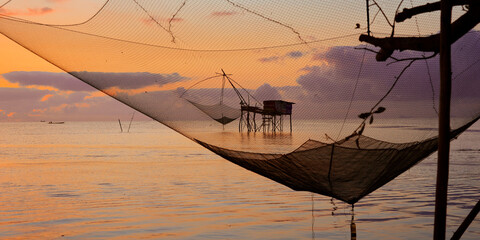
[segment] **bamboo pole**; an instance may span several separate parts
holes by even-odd
[[[119,124],[121,131],[122,133],[123,131],[123,130],[120,119],[118,119]]]
[[[367,33],[369,37],[371,32],[370,29],[370,21],[369,6],[369,0],[366,0],[366,4],[367,18]]]
[[[440,55],[440,100],[439,123],[438,161],[437,166],[436,194],[435,207],[434,232],[433,236],[434,240],[444,240],[446,231],[447,199],[448,188],[449,168],[450,134],[450,109],[451,87],[451,46],[449,41],[451,33],[451,13],[452,5],[451,0],[441,0],[441,12]]]
[[[127,132],[129,132],[131,126],[135,113],[134,111],[133,113],[129,123]]]
[[[480,199],[468,215],[464,220],[457,230],[453,235],[451,239],[452,240],[459,240],[463,234],[469,226],[473,221],[477,215],[480,211]]]

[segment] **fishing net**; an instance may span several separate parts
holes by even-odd
[[[108,0],[85,20],[67,24],[49,19],[19,18],[9,13],[25,5],[10,1],[1,8],[0,32],[22,46],[86,83],[182,134],[232,162],[296,190],[305,190],[329,196],[352,203],[385,184],[432,153],[436,150],[439,89],[439,62],[434,39],[425,51],[417,50],[390,51],[383,45],[370,40],[388,37],[414,38],[434,36],[439,32],[438,12],[416,15],[402,22],[394,22],[393,18],[400,9],[421,6],[426,2],[368,0],[369,17],[367,22],[365,1],[294,1],[212,0],[206,1]],[[457,136],[480,116],[480,31],[475,27],[452,42],[452,138]],[[478,3],[468,2],[454,9],[455,18],[478,11]]]

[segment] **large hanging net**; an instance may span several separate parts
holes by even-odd
[[[375,0],[366,1],[214,0],[203,1],[187,0],[109,0],[95,10],[87,20],[77,23],[31,18],[21,19],[9,14],[8,10],[26,6],[9,0],[0,10],[0,32],[41,57],[88,84],[182,134],[236,164],[297,190],[304,190],[334,197],[349,203],[354,203],[416,164],[436,150],[439,89],[439,61],[436,37],[439,30],[439,11],[411,16],[403,22],[393,20],[396,14],[425,5],[424,1],[397,1]],[[479,3],[475,1],[464,1],[454,9],[454,16],[459,19],[468,14],[471,27],[452,41],[452,138],[456,137],[480,117],[480,33],[477,28]]]

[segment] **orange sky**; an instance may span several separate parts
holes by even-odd
[[[0,88],[30,88],[44,91],[33,101],[30,112],[18,113],[12,106],[15,102],[0,102],[0,119],[33,120],[29,117],[35,116],[34,120],[45,117],[49,117],[48,113],[59,113],[61,109],[75,108],[79,111],[77,117],[88,112],[89,107],[97,104],[100,109],[102,104],[110,104],[129,112],[129,108],[117,103],[94,90],[84,92],[83,100],[98,100],[102,98],[109,99],[102,103],[94,102],[76,102],[62,103],[58,98],[71,99],[75,92],[62,90],[44,86],[25,86],[7,81],[2,74],[18,71],[64,72],[56,67],[2,35],[0,35]],[[233,78],[241,82],[245,88],[255,89],[268,82],[272,87],[298,85],[296,81],[302,73],[301,69],[309,66],[314,55],[327,50],[331,45],[352,45],[359,44],[354,37],[344,41],[330,41],[324,44],[305,46],[300,53],[302,57],[294,58],[288,57],[293,48],[251,51],[242,55],[252,60],[238,63],[238,58],[229,58],[227,52],[224,56],[223,65],[228,74],[230,69],[236,69]],[[102,6],[103,1],[87,0],[40,0],[34,1],[20,0],[11,2],[1,9],[0,14],[29,19],[49,23],[69,23],[80,22],[87,19]],[[322,27],[326,35],[330,36],[334,33],[340,35],[347,33],[359,34],[364,30],[354,30],[356,20],[363,21],[365,16],[364,1],[346,2],[340,11],[349,12],[350,21],[334,22],[327,22],[342,13],[327,11],[310,15],[319,18],[310,20]],[[298,37],[287,27],[277,24],[270,28],[287,36],[285,41],[276,39],[268,34],[258,35],[258,39],[251,36],[247,44],[245,37],[239,37],[246,31],[251,31],[250,25],[241,27],[225,42],[226,46],[215,46],[219,48],[231,46],[256,46],[264,42],[272,42],[272,44],[280,44],[298,41]],[[208,37],[216,38],[216,32],[227,31],[228,24],[224,25],[219,24],[216,31],[212,32],[210,28],[201,28],[196,26],[209,26],[208,23],[185,21],[179,16],[174,22],[178,34],[189,39],[198,36],[209,36],[204,40],[197,39],[195,47],[202,48],[210,43]],[[206,8],[199,2],[188,2],[193,5],[183,10],[182,14],[196,14],[194,10],[204,11],[205,16],[210,15],[217,18],[226,17],[234,15],[242,21],[257,17],[254,13],[239,10],[224,2],[218,2],[216,8]],[[168,73],[179,72],[180,68],[183,75],[191,79],[190,83],[182,85],[190,85],[196,81],[212,75],[221,69],[193,68],[184,70],[184,59],[176,59],[171,56],[163,56],[164,59],[169,59],[165,65]],[[191,53],[192,62],[197,61],[209,62],[210,58],[218,62],[219,54],[205,54],[196,56],[195,53]],[[289,11],[294,6],[286,2],[283,6],[279,6],[279,13],[272,13],[272,20],[283,11]],[[376,24],[376,30],[384,32],[389,30],[387,26],[380,16]],[[409,24],[399,25],[398,29],[416,32],[413,20]],[[180,37],[173,46],[189,47],[189,43]],[[176,83],[162,85],[163,89],[169,88],[174,89],[180,85]],[[128,63],[121,68],[124,72],[133,71],[138,71],[137,67],[129,70]],[[300,32],[316,32],[304,24]],[[418,20],[423,23],[422,28],[433,25],[432,21],[422,21]],[[266,26],[262,29],[269,29],[271,21],[258,21]],[[309,40],[314,40],[318,38],[305,34],[302,38]],[[315,63],[329,65],[329,59],[324,59]],[[38,102],[53,103],[47,107],[43,105],[33,106]],[[88,69],[93,72],[96,63],[92,60]],[[296,21],[305,19],[288,19],[290,24],[295,25]],[[386,8],[387,13],[396,7],[392,5]],[[153,91],[152,86],[138,91]],[[325,1],[325,4],[336,4],[336,1]],[[168,3],[173,10],[177,5]],[[295,4],[308,5],[308,1]],[[147,19],[142,24],[152,24]],[[98,69],[106,71],[106,65]],[[161,65],[151,65],[151,69]],[[62,114],[57,114],[56,118],[61,118]],[[234,20],[225,18],[225,22]],[[68,81],[79,81],[72,78]],[[113,51],[109,48],[103,51]],[[117,72],[119,67],[115,65]]]

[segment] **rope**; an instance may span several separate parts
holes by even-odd
[[[60,27],[66,27],[77,26],[85,24],[89,22],[97,16],[102,12],[110,1],[111,0],[106,0],[104,4],[99,8],[99,10],[94,13],[91,17],[84,21],[79,23],[69,24],[46,24],[35,22],[28,20],[11,16],[0,14],[0,16],[1,16],[8,19],[20,22],[27,23],[36,24],[45,26]],[[9,0],[1,6],[0,7],[1,8],[13,0]]]
[[[263,15],[257,12],[243,6],[237,3],[235,3],[230,0],[224,0],[226,1],[232,5],[243,10],[247,12],[255,15],[266,20],[274,23],[289,29],[295,34],[296,34],[299,40],[304,44],[308,44],[302,37],[300,33],[294,28],[286,24],[271,18]]]
[[[335,141],[338,141],[338,139],[340,136],[343,130],[350,111],[358,85],[359,80],[360,78],[364,63],[366,52],[367,50],[365,49],[363,54],[362,59],[359,70],[357,75],[355,84],[353,92],[348,106],[347,111],[343,120],[343,122]]]
[[[171,41],[174,43],[175,43],[175,37],[171,31],[165,27],[152,16],[138,1],[134,0],[133,1],[151,20],[155,22],[155,24],[164,30],[171,35],[172,39]]]
[[[2,8],[6,5],[12,1],[13,0],[8,0],[8,1],[1,5],[0,8]]]
[[[29,24],[38,25],[48,27],[55,28],[59,30],[67,31],[79,34],[101,38],[111,40],[145,46],[165,49],[172,50],[184,51],[197,52],[233,52],[250,51],[259,50],[274,49],[305,45],[305,43],[296,43],[266,46],[246,48],[219,49],[200,49],[188,48],[170,47],[161,45],[144,43],[135,41],[122,39],[118,38],[105,36],[97,34],[89,33],[77,30],[62,28],[68,26],[76,26],[82,24],[64,25],[57,25],[47,24],[35,22],[28,20],[0,14],[0,16],[7,20]],[[310,44],[330,41],[343,39],[354,36],[358,36],[358,33],[351,34],[347,34],[339,36],[309,41],[306,42],[307,45]]]
[[[261,105],[263,104],[252,95],[242,86],[237,82],[231,78],[227,76],[226,76],[228,80],[232,81],[240,87],[247,95],[251,97],[260,105]],[[233,87],[233,84],[232,85]]]
[[[213,78],[221,77],[223,75],[216,75],[214,76],[208,77],[204,79],[197,82],[191,86],[186,89],[179,97],[182,98],[185,93],[192,88],[197,85],[203,82]]]
[[[392,91],[395,87],[398,82],[404,73],[417,59],[413,59],[405,66],[399,74],[399,75],[395,77],[395,81],[394,82],[391,86],[387,92],[371,109],[369,113],[373,113],[376,107],[379,106],[380,103],[384,101],[384,100]],[[363,128],[365,126],[366,120],[369,118],[365,118],[360,125],[354,132],[352,135],[352,136],[358,134],[358,130]]]
[[[432,92],[432,104],[433,108],[437,115],[439,114],[437,109],[436,106],[435,95],[435,91],[431,74],[429,65],[427,59],[424,59],[426,65],[427,71],[429,77],[429,81]],[[419,38],[421,35],[421,33],[419,27],[418,20],[417,16],[414,16],[414,18],[418,34]],[[410,0],[410,1],[412,8],[414,7],[413,2],[413,0]]]
[[[478,60],[471,64],[467,67],[452,78],[452,80],[456,80],[456,78],[457,78],[466,72],[471,68],[477,64],[480,63],[480,59],[478,59]]]

